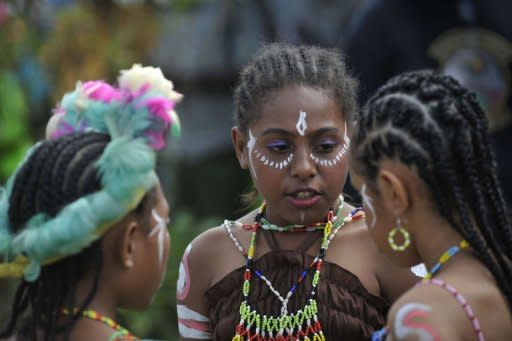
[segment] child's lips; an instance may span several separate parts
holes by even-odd
[[[321,198],[321,194],[317,191],[313,189],[307,188],[309,189],[301,189],[288,194],[287,195],[288,201],[294,206],[298,208],[307,208],[312,206],[316,204]]]

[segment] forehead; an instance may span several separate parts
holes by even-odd
[[[168,214],[169,210],[169,206],[161,185],[159,182],[155,187],[155,208],[160,211],[160,214]]]
[[[319,126],[332,125],[338,126],[344,124],[344,116],[336,102],[328,96],[327,90],[313,88],[305,86],[289,86],[275,91],[274,91],[264,103],[261,112],[259,119],[255,122],[258,125],[268,125],[292,128],[295,127],[300,111],[304,111],[307,115],[306,119],[309,127]]]

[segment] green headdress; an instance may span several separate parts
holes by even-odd
[[[135,65],[130,70],[122,71],[118,81],[119,87],[114,87],[102,81],[79,82],[75,90],[65,95],[47,127],[47,138],[57,138],[74,132],[99,132],[108,134],[111,139],[96,164],[101,178],[102,190],[82,197],[64,207],[54,218],[42,212],[30,218],[18,234],[12,234],[8,217],[9,199],[17,170],[9,179],[4,189],[0,188],[0,255],[5,263],[0,263],[0,277],[12,276],[17,277],[23,276],[28,282],[38,279],[41,266],[80,252],[103,234],[111,226],[136,207],[145,195],[158,181],[155,171],[156,150],[165,146],[165,136],[168,130],[179,136],[179,122],[173,106],[183,97],[174,91],[172,83],[163,76],[160,69]],[[37,144],[28,151],[25,160],[38,148]]]

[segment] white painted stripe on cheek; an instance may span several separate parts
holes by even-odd
[[[366,192],[366,184],[363,184],[361,190],[361,195],[363,202],[364,206],[369,210],[372,216],[372,218],[369,226],[368,227],[372,228],[375,226],[376,222],[376,215],[375,210],[373,206],[373,202],[372,198],[369,197]]]
[[[252,158],[253,156],[253,152],[256,142],[256,140],[253,135],[251,130],[249,130],[249,140],[247,143],[248,154],[248,158],[250,170],[256,179],[257,179],[257,175],[253,166]],[[259,152],[258,155],[259,157]]]
[[[158,248],[159,260],[161,264],[163,261],[163,259],[165,232],[167,221],[161,217],[155,209],[152,209],[152,214],[153,218],[157,221],[157,224],[150,233],[149,236],[152,237],[153,235],[158,233]]]

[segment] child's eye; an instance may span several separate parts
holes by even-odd
[[[283,141],[275,141],[268,143],[267,146],[266,146],[269,150],[282,153],[291,151],[291,147],[287,142]]]
[[[319,153],[328,153],[332,151],[338,144],[336,141],[332,140],[325,140],[327,141],[322,141],[313,147],[314,152]]]

